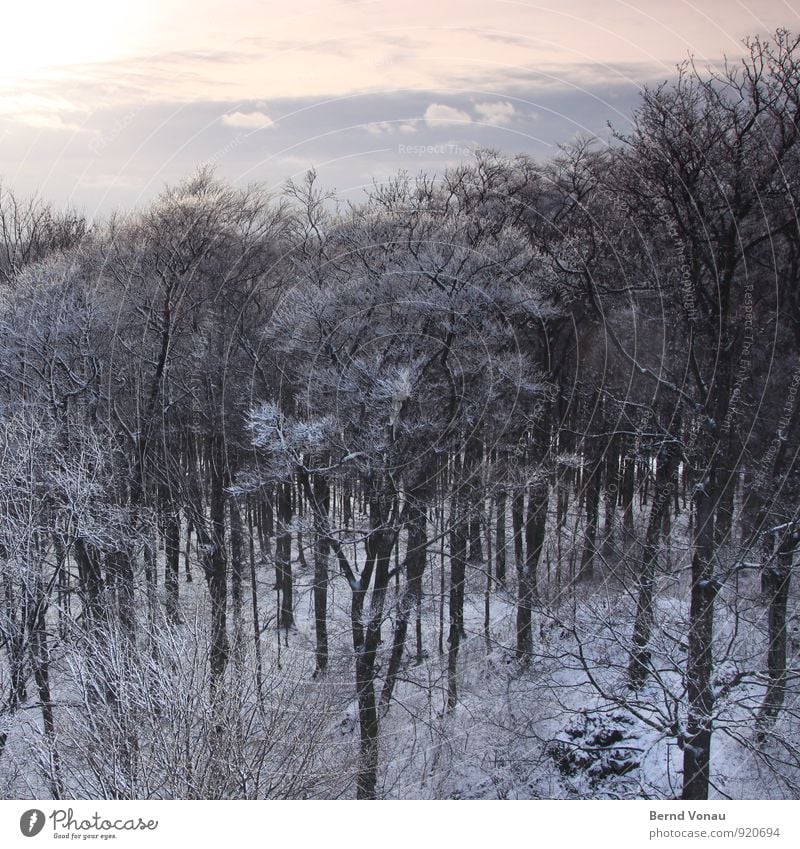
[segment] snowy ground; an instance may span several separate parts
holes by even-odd
[[[635,698],[624,685],[634,601],[629,571],[636,547],[597,566],[597,579],[567,592],[568,561],[563,564],[560,595],[555,580],[555,542],[551,534],[541,567],[541,599],[534,618],[534,658],[524,667],[514,659],[515,599],[513,581],[491,592],[489,644],[484,631],[485,568],[474,563],[469,572],[465,608],[465,632],[459,659],[459,704],[454,713],[446,713],[446,656],[439,654],[441,565],[438,549],[430,553],[423,609],[424,663],[413,664],[414,623],[410,624],[404,664],[390,709],[381,722],[379,796],[394,798],[672,798],[680,793],[682,754],[675,739],[686,709],[682,680],[688,595],[688,551],[672,545],[669,571],[660,576],[653,647],[658,673]],[[275,627],[274,571],[263,560],[258,571],[264,687],[260,706],[255,694],[249,586],[245,587],[244,649],[229,665],[231,709],[221,737],[207,700],[208,596],[202,576],[180,586],[184,624],[175,630],[156,626],[157,639],[142,639],[138,650],[152,661],[121,699],[121,720],[101,711],[101,722],[86,723],[99,709],[91,703],[92,658],[76,634],[53,650],[52,672],[60,764],[69,795],[98,798],[118,792],[124,770],[114,756],[131,722],[141,743],[136,780],[128,792],[137,797],[171,798],[192,795],[353,797],[359,728],[354,698],[348,586],[338,575],[332,579],[329,598],[331,667],[325,676],[315,679],[311,568],[294,565],[296,627],[288,633],[288,646]],[[744,571],[726,585],[717,607],[716,634],[718,713],[713,748],[713,796],[724,798],[792,798],[800,784],[795,753],[797,692],[793,687],[772,738],[758,747],[753,722],[764,684],[747,675],[731,688],[735,675],[764,669],[766,611],[755,572]],[[28,702],[13,716],[0,718],[10,736],[0,763],[0,797],[47,797],[51,753],[43,741],[41,719],[31,683]],[[789,621],[791,666],[798,667],[797,617]],[[383,636],[387,652],[393,630],[393,589]],[[142,634],[152,630],[141,599]],[[104,655],[93,660],[112,668],[118,659]],[[686,537],[685,519],[674,529],[674,539]],[[8,669],[0,666],[0,688],[7,689]],[[571,553],[574,541],[567,533],[561,549]]]

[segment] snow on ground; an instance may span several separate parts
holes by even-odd
[[[414,664],[414,626],[410,622],[404,662],[389,711],[381,719],[379,795],[390,798],[671,798],[680,793],[682,753],[676,736],[685,721],[684,671],[689,551],[673,546],[669,570],[660,574],[652,646],[657,674],[635,695],[625,685],[634,596],[631,573],[636,547],[598,566],[596,580],[567,590],[568,563],[562,567],[558,589],[552,535],[542,562],[539,601],[534,617],[534,657],[524,667],[514,658],[515,594],[512,576],[507,587],[492,588],[488,641],[484,630],[486,568],[474,563],[469,570],[465,603],[465,632],[459,659],[459,704],[453,713],[446,712],[447,605],[441,654],[441,562],[438,550],[430,553],[422,615],[425,662]],[[241,651],[229,662],[230,709],[222,735],[208,698],[208,596],[202,576],[180,586],[183,623],[177,629],[149,622],[144,600],[140,609],[140,655],[153,661],[121,701],[122,721],[106,715],[96,728],[86,726],[86,716],[99,711],[90,702],[92,673],[78,628],[53,651],[52,674],[61,766],[72,795],[96,798],[118,792],[124,767],[110,754],[125,742],[125,721],[133,721],[143,750],[132,794],[164,799],[192,795],[336,797],[353,795],[359,733],[353,679],[349,613],[350,591],[342,577],[332,576],[329,594],[330,669],[314,679],[313,568],[301,566],[294,550],[295,625],[286,636],[275,629],[274,569],[261,557],[257,573],[263,674],[262,698],[257,700],[249,582],[245,584]],[[751,675],[732,685],[738,675],[764,669],[766,611],[755,572],[737,572],[724,588],[717,607],[715,684],[718,698],[712,769],[713,796],[724,798],[791,798],[798,781],[793,743],[796,690],[766,745],[756,746],[753,717],[763,695],[763,680]],[[11,798],[48,796],[48,758],[32,682],[27,703],[13,716],[0,717],[9,739],[0,762],[0,796]],[[382,637],[385,650],[392,643],[395,591],[392,587]],[[7,688],[8,669],[0,665],[0,687]],[[798,666],[796,636],[790,643],[794,666]],[[102,656],[98,661],[113,666],[120,659]],[[675,538],[685,536],[685,526],[676,528]]]

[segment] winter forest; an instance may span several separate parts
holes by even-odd
[[[752,41],[717,72],[685,62],[670,81],[643,91],[629,127],[609,131],[608,143],[573,141],[548,160],[487,149],[442,174],[402,173],[345,204],[311,172],[276,191],[225,182],[208,166],[167,187],[152,204],[93,221],[0,185],[0,797],[69,799],[546,798],[797,798],[800,794],[800,626],[793,563],[800,540],[800,37],[783,30]]]

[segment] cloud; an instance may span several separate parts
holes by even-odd
[[[146,184],[148,179],[146,175],[127,174],[119,173],[99,173],[95,174],[82,175],[82,183],[86,186],[94,188],[117,190],[141,190]]]
[[[390,132],[393,128],[391,122],[387,121],[383,121],[379,122],[372,122],[364,125],[364,129],[371,135],[381,135]]]
[[[74,119],[83,119],[85,112],[84,108],[61,96],[26,92],[21,94],[0,95],[0,117],[40,130],[67,130],[73,132],[81,131],[83,127]]]
[[[364,128],[369,134],[378,136],[384,134],[398,132],[402,134],[411,134],[417,132],[417,127],[415,121],[381,121],[379,122],[371,122],[364,125]]]
[[[79,132],[83,129],[79,124],[66,120],[61,116],[57,114],[35,113],[21,113],[13,116],[13,120],[33,128],[47,130],[63,130],[73,132]]]
[[[249,112],[237,112],[239,111],[223,115],[222,120],[223,125],[234,128],[255,130],[268,128],[274,126],[274,122],[269,116],[262,112],[257,111]]]
[[[489,102],[476,103],[474,108],[476,113],[483,122],[493,125],[504,125],[510,123],[512,119],[517,115],[513,104],[506,101],[493,101]]]
[[[456,108],[442,104],[432,103],[427,108],[424,115],[425,122],[429,125],[441,125],[471,123],[472,121],[471,117],[465,112]]]

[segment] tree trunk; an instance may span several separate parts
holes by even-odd
[[[634,517],[635,473],[635,458],[631,456],[627,456],[624,461],[621,495],[623,510],[623,540],[626,548],[633,540],[635,534]]]
[[[277,514],[278,533],[276,541],[276,582],[280,592],[281,604],[279,618],[279,627],[285,631],[288,639],[288,630],[294,625],[293,604],[293,589],[291,555],[292,537],[290,526],[292,518],[291,495],[291,483],[285,482],[278,485]]]
[[[448,651],[448,686],[447,707],[448,711],[454,710],[457,700],[457,666],[461,638],[464,634],[464,597],[467,559],[467,548],[470,532],[470,512],[476,502],[479,485],[478,462],[480,456],[481,444],[476,438],[470,438],[466,445],[462,463],[458,457],[454,459],[452,476],[450,530],[450,573]]]
[[[42,577],[37,574],[33,582],[33,591],[28,603],[30,643],[34,677],[39,697],[43,728],[48,748],[50,791],[55,800],[64,798],[64,790],[57,744],[54,710],[51,695],[49,672],[50,666],[50,655],[47,637],[46,620],[47,605]]]
[[[397,616],[393,636],[393,640],[388,668],[380,698],[381,706],[384,711],[388,710],[402,661],[409,618],[415,603],[414,594],[408,586],[397,604]]]
[[[408,531],[406,558],[406,587],[398,603],[391,655],[383,689],[381,693],[381,704],[384,709],[388,708],[401,664],[411,611],[416,608],[417,616],[417,630],[416,663],[422,663],[421,607],[423,590],[423,578],[427,553],[426,508],[421,490],[416,489],[409,492],[407,527]]]
[[[800,531],[795,523],[791,523],[782,531],[780,544],[772,562],[767,563],[764,568],[766,589],[769,598],[768,621],[768,673],[769,679],[764,700],[759,713],[759,738],[763,740],[766,729],[776,718],[783,704],[786,690],[787,672],[787,647],[786,618],[793,557],[800,541]]]
[[[718,503],[715,509],[715,549],[730,542],[734,507],[734,498],[738,481],[738,470],[737,459],[740,454],[741,448],[739,441],[734,433],[729,432],[723,437],[722,444],[724,448],[723,462],[719,464],[718,474],[720,478],[719,488],[720,492]]]
[[[531,612],[539,591],[537,574],[544,544],[545,528],[547,524],[547,506],[549,498],[549,486],[545,474],[539,474],[528,490],[528,514],[525,521],[525,546],[526,556],[519,575],[519,596],[517,606],[517,659],[528,661],[533,653],[533,636],[531,632]]]
[[[495,577],[500,584],[505,585],[506,577],[506,520],[507,498],[505,489],[502,487],[497,491],[496,510]]]
[[[80,594],[84,617],[87,628],[102,619],[103,609],[101,598],[103,587],[102,573],[96,553],[91,546],[82,538],[77,538],[74,544],[74,549],[78,566],[78,571]]]
[[[474,564],[478,564],[483,563],[484,559],[481,535],[481,525],[478,510],[473,503],[470,512],[470,518],[468,523],[469,533],[469,548],[468,561]]]
[[[210,663],[212,680],[212,692],[216,694],[222,682],[229,654],[229,645],[227,633],[227,568],[225,544],[224,458],[223,440],[216,436],[212,438],[210,463],[211,467],[211,534],[205,546],[210,550],[210,555],[207,559],[207,575],[211,604],[211,619],[212,625]]]
[[[467,536],[468,532],[466,518],[462,513],[461,498],[456,494],[455,515],[451,517],[450,541],[450,578],[449,601],[448,662],[448,683],[447,706],[448,711],[454,710],[457,702],[457,665],[461,636],[463,632],[463,613],[465,572],[467,556]]]
[[[598,456],[590,456],[589,461],[592,465],[586,472],[585,499],[585,512],[586,520],[585,537],[578,577],[579,581],[587,581],[593,579],[597,537],[599,510],[600,486],[602,474],[602,464]]]
[[[713,506],[716,500],[714,472],[709,470],[704,481],[696,488],[694,542],[686,682],[689,705],[686,735],[683,740],[683,787],[682,798],[686,800],[705,800],[708,796],[713,700],[711,681],[713,667],[712,648],[714,604],[717,588],[713,578],[714,522]]]
[[[609,558],[614,554],[614,537],[616,513],[616,506],[618,498],[618,471],[619,461],[617,443],[617,439],[613,438],[610,443],[606,459],[604,478],[604,521],[602,550],[604,557]]]
[[[179,624],[181,620],[179,602],[180,543],[180,520],[179,513],[173,510],[166,516],[165,535],[165,601],[167,618],[172,623]]]
[[[520,487],[516,489],[512,498],[512,524],[515,562],[515,566],[517,574],[524,568],[524,532],[523,527],[524,517],[525,495],[524,488]]]
[[[247,513],[250,578],[251,600],[253,627],[253,635],[256,666],[256,683],[259,702],[262,697],[263,664],[262,660],[260,618],[258,604],[258,592],[254,534],[252,504],[249,503]]]
[[[231,561],[231,599],[234,627],[234,644],[237,657],[240,657],[243,644],[243,592],[242,588],[244,577],[244,552],[243,527],[240,509],[235,497],[231,497],[229,501]]]
[[[658,544],[665,516],[669,511],[678,470],[680,455],[676,445],[670,443],[662,447],[657,470],[655,496],[650,510],[638,583],[637,607],[632,640],[633,646],[629,666],[629,683],[636,690],[644,684],[648,674],[650,659],[649,645],[653,622],[654,589],[657,565]]]
[[[390,571],[391,552],[395,541],[395,535],[385,528],[388,511],[381,496],[372,495],[370,499],[370,516],[371,530],[367,542],[367,562],[359,578],[365,585],[369,583],[373,566],[375,576],[366,628],[362,622],[365,587],[354,593],[352,611],[354,644],[356,659],[356,686],[359,709],[360,739],[359,771],[357,781],[357,799],[374,799],[376,795],[377,775],[379,751],[379,719],[375,689],[376,681],[376,671],[375,667]]]
[[[148,528],[146,532],[146,537],[143,549],[145,587],[148,622],[152,625],[155,621],[157,604],[157,543],[155,535],[152,529]],[[124,598],[129,584],[123,576],[118,583],[120,599]],[[118,559],[121,564],[125,562],[124,556]]]
[[[314,525],[315,535],[314,558],[314,581],[313,596],[316,644],[315,649],[316,670],[315,675],[326,671],[328,663],[327,602],[329,576],[328,571],[329,544],[327,538],[328,515],[330,507],[330,488],[327,480],[321,475],[315,475],[313,486]]]
[[[193,578],[191,570],[191,549],[193,526],[191,519],[188,519],[186,529],[186,547],[184,553],[184,565],[185,579],[186,583],[193,583]]]
[[[6,709],[9,713],[14,712],[19,704],[27,699],[26,677],[24,669],[24,649],[25,643],[23,623],[24,615],[20,615],[16,599],[16,595],[12,576],[6,570],[5,557],[3,573],[5,612],[8,624],[9,635],[8,642],[8,650],[10,670],[10,690],[7,702]]]

